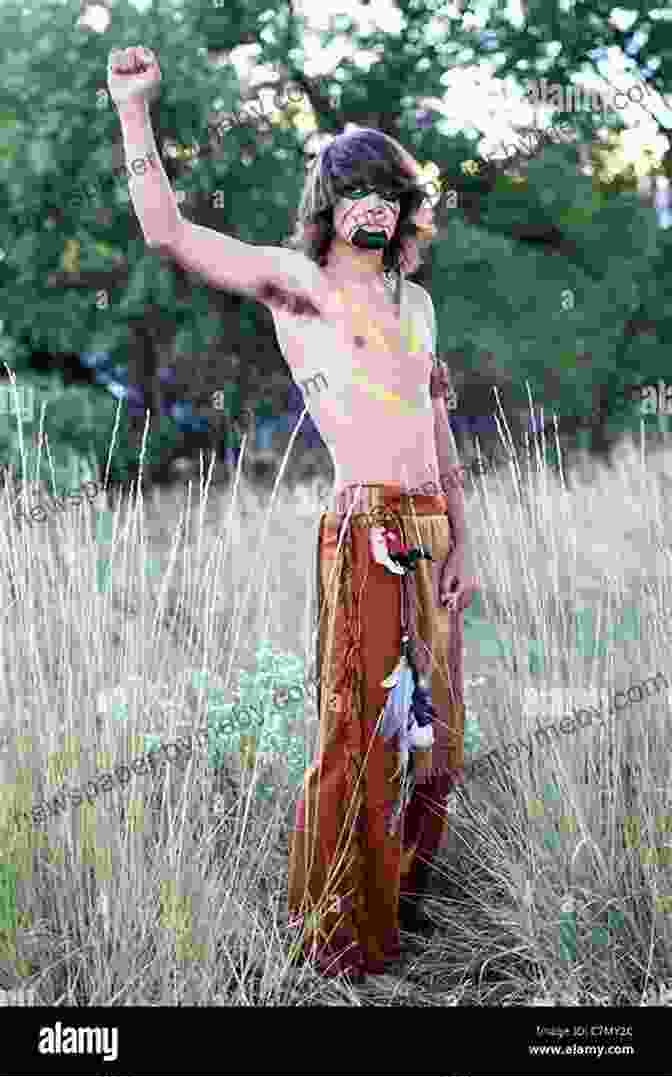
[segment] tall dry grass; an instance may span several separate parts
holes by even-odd
[[[155,775],[139,776],[37,828],[18,827],[13,813],[142,753],[148,733],[164,741],[208,722],[209,695],[191,674],[207,670],[222,699],[235,700],[240,671],[253,672],[260,641],[312,664],[310,606],[317,518],[324,491],[316,486],[289,493],[282,482],[284,459],[271,497],[261,496],[238,473],[231,489],[216,489],[205,472],[185,489],[114,501],[113,585],[102,595],[96,585],[96,512],[106,510],[105,495],[31,526],[17,524],[5,489],[1,537],[4,672],[0,862],[17,868],[17,925],[1,937],[0,987],[31,987],[42,1004],[330,1005],[442,1005],[667,1004],[671,925],[655,901],[672,893],[671,867],[646,863],[641,850],[669,843],[659,819],[670,815],[669,691],[620,712],[602,732],[592,727],[465,786],[455,799],[453,823],[437,867],[427,910],[437,924],[434,938],[413,947],[395,976],[370,978],[364,988],[321,978],[309,967],[292,965],[285,907],[288,845],[298,782],[278,760],[230,760],[215,774],[198,747],[183,767],[169,762]],[[514,660],[483,657],[476,642],[466,645],[467,701],[485,747],[530,736],[540,715],[546,722],[669,669],[669,450],[630,442],[621,446],[613,473],[578,458],[571,476],[554,477],[537,459],[513,458],[509,472],[482,477],[466,491],[472,554],[488,617],[513,632]],[[592,603],[605,623],[633,600],[641,605],[641,639],[612,646],[603,658],[581,659],[571,641],[570,610]],[[299,724],[311,752],[317,727],[314,701],[307,699]],[[526,659],[530,637],[544,642],[544,674],[531,674]],[[624,817],[641,816],[640,847],[629,839]],[[149,555],[161,560],[160,575],[143,572]],[[275,790],[272,797],[257,795],[262,781]]]

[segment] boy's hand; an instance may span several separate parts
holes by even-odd
[[[464,560],[464,548],[458,545],[452,551],[441,567],[439,579],[439,602],[443,607],[452,611],[460,611],[470,606],[476,592],[479,588],[479,581],[472,577],[465,577]]]
[[[142,105],[153,100],[158,95],[161,79],[161,74],[158,63],[150,50],[140,46],[136,46],[120,50],[111,50],[108,57],[108,88],[111,97],[118,109],[130,104]]]

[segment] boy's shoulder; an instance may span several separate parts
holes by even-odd
[[[436,351],[436,338],[437,334],[436,325],[436,317],[433,303],[429,292],[422,286],[414,282],[405,280],[403,285],[407,290],[407,297],[408,309],[418,312],[427,323],[432,339],[432,350]]]

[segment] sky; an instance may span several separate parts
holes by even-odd
[[[425,99],[418,106],[428,106],[442,114],[441,128],[447,135],[461,131],[476,136],[479,130],[486,133],[478,148],[483,156],[504,156],[501,144],[516,145],[516,134],[511,124],[550,126],[550,109],[542,107],[536,110],[524,97],[524,87],[492,78],[495,64],[482,62],[477,66],[452,70],[444,75],[445,93],[442,99]],[[391,0],[373,0],[365,6],[355,0],[295,0],[295,10],[307,20],[308,27],[303,40],[305,55],[311,59],[305,66],[307,75],[313,76],[331,71],[344,58],[353,58],[358,65],[365,68],[376,61],[376,55],[353,51],[350,38],[344,34],[337,37],[327,49],[319,46],[318,31],[327,29],[336,15],[346,15],[356,18],[363,32],[377,28],[390,32],[400,31],[404,22]],[[672,109],[666,107],[659,95],[649,92],[644,97],[643,106],[629,102],[618,112],[629,129],[622,133],[622,147],[612,157],[615,172],[632,162],[638,176],[643,177],[653,163],[659,163],[668,145],[657,132],[655,121],[645,112],[646,107],[666,126],[672,127]],[[628,71],[628,60],[617,49],[599,50],[596,60],[613,89],[589,68],[579,74],[582,87],[610,93],[634,91],[632,96],[636,99],[642,96],[636,88],[642,81]],[[243,82],[254,84],[277,77],[277,72],[256,64],[259,46],[247,44],[233,51],[229,57]],[[473,13],[462,16],[465,27],[478,29],[484,26],[493,0],[472,0]],[[83,18],[95,30],[104,31],[109,15],[104,8],[91,4]],[[628,30],[636,14],[614,7],[610,19],[621,30]],[[523,24],[519,0],[508,0],[507,14],[514,26]],[[426,25],[427,40],[444,35],[439,18]],[[456,3],[445,3],[445,14],[458,15]],[[148,9],[151,0],[134,0],[139,11]],[[657,17],[672,19],[672,12],[661,9]],[[549,66],[557,46],[548,44]],[[301,125],[308,130],[313,117],[306,115]],[[659,191],[667,191],[667,180],[660,178]],[[272,94],[268,102],[268,113],[272,111]],[[564,9],[569,9],[569,0],[563,0]],[[672,92],[667,99],[672,106]]]

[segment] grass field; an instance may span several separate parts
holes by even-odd
[[[316,743],[317,715],[308,684],[313,652],[310,604],[317,519],[325,488],[279,489],[272,502],[238,477],[232,489],[211,487],[205,474],[199,483],[131,503],[83,502],[30,527],[15,522],[6,487],[2,512],[3,649],[0,838],[0,987],[48,1005],[322,1005],[669,1005],[672,1000],[672,865],[672,782],[669,747],[670,693],[664,690],[608,719],[467,783],[455,799],[453,826],[438,863],[427,911],[437,923],[434,938],[413,944],[395,975],[369,978],[364,987],[320,979],[309,966],[293,965],[285,905],[289,834],[297,788]],[[531,736],[538,718],[549,720],[597,704],[661,671],[671,677],[669,615],[671,526],[668,522],[672,454],[663,447],[653,455],[624,442],[612,473],[578,458],[566,486],[536,464],[467,483],[467,513],[474,568],[483,585],[479,614],[511,642],[500,655],[467,633],[465,663],[472,752]],[[154,766],[33,827],[17,823],[16,813],[197,729],[208,729],[208,748]],[[589,651],[577,645],[572,611],[590,608],[601,645]],[[636,639],[609,629],[633,606],[639,612]],[[108,572],[100,585],[101,515]],[[543,664],[529,663],[530,641],[543,651]],[[272,702],[279,685],[294,702]]]

